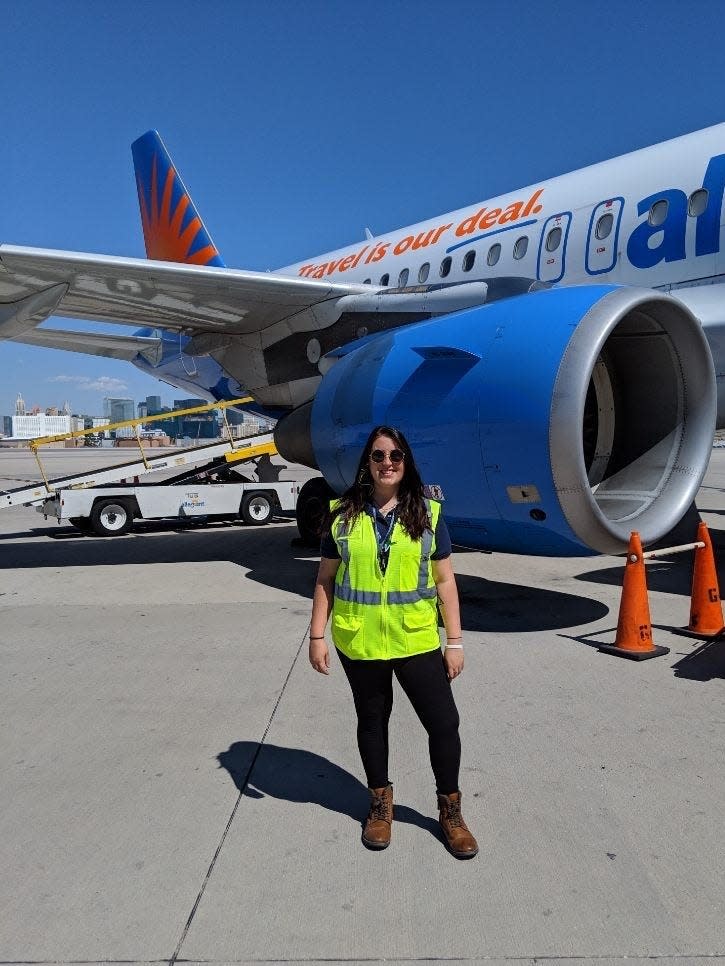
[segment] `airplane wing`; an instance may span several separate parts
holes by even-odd
[[[51,315],[176,330],[199,336],[208,333],[247,336],[300,316],[300,327],[308,330],[325,325],[336,316],[335,305],[340,297],[371,292],[370,285],[355,284],[343,285],[302,278],[177,263],[0,245],[0,339],[24,340],[24,336]]]

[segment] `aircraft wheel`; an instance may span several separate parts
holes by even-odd
[[[335,493],[323,477],[316,477],[307,481],[301,489],[296,506],[296,516],[298,528],[302,541],[308,546],[319,546],[322,530],[329,511],[330,500],[335,497]]]
[[[259,492],[251,492],[244,495],[240,509],[240,515],[245,523],[261,525],[269,523],[273,515],[273,506],[272,501],[267,494]]]
[[[97,501],[93,506],[90,517],[90,525],[95,534],[102,536],[120,535],[126,533],[132,525],[133,521],[132,511],[128,503],[122,499],[114,498]]]

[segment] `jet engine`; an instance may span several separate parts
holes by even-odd
[[[279,423],[275,441],[284,458],[316,463],[333,490],[340,492],[353,481],[362,445],[375,424],[398,426],[410,441],[423,481],[441,487],[445,519],[455,543],[474,548],[557,556],[624,552],[632,529],[638,531],[645,545],[664,536],[682,517],[697,493],[711,452],[716,412],[715,376],[709,348],[697,319],[676,299],[648,290],[602,286],[581,286],[537,292],[399,328],[348,345],[322,359],[324,378],[308,411],[294,413]]]

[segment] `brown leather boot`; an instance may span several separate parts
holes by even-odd
[[[449,795],[438,794],[439,820],[449,850],[456,858],[463,859],[472,858],[478,854],[478,846],[476,840],[469,830],[461,814],[461,792],[456,792]]]
[[[391,833],[391,827],[393,819],[393,787],[389,783],[386,787],[369,789],[371,796],[371,804],[362,835],[362,841],[368,848],[378,850],[387,848],[390,843]]]

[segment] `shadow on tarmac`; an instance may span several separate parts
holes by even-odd
[[[48,533],[48,527],[32,531],[28,539],[14,540],[0,556],[0,569],[81,567],[215,561],[231,562],[247,570],[244,578],[311,599],[318,565],[318,551],[290,545],[297,533],[296,524],[279,522],[262,528],[216,523],[193,527],[153,523],[124,536],[104,538],[86,535],[71,527],[61,527]],[[587,597],[524,585],[487,580],[477,576],[458,574],[457,578],[463,623],[465,630],[488,632],[541,631],[581,625],[599,620],[610,611],[604,603]],[[0,534],[0,546],[13,535]]]
[[[725,637],[719,636],[701,642],[693,652],[685,656],[673,666],[675,677],[704,682],[716,679],[725,679]]]
[[[685,596],[689,596],[691,591],[691,555],[684,554],[667,558],[663,558],[647,563],[647,582],[648,590]],[[618,587],[622,587],[624,567],[624,557],[621,566],[594,570],[575,575],[575,579],[580,581]]]
[[[295,803],[311,803],[346,816],[363,826],[370,799],[367,789],[360,781],[344,769],[320,755],[304,750],[260,743],[255,741],[238,741],[217,756],[220,766],[226,769],[243,796],[258,799],[268,796]],[[396,802],[394,808],[395,821],[409,824],[428,831],[438,840],[442,841],[437,821],[408,806]]]
[[[463,626],[466,630],[488,632],[522,632],[557,629],[565,627],[576,626],[600,620],[609,613],[609,608],[602,602],[585,597],[523,585],[510,584],[488,580],[474,576],[457,574],[456,578],[459,593]]]
[[[700,638],[698,643],[686,629],[662,625],[652,624],[654,643],[658,643],[657,634],[658,629],[687,638],[693,645],[697,644],[696,649],[685,655],[672,666],[675,677],[695,681],[706,682],[717,679],[725,679],[725,634],[704,641]],[[563,638],[597,649],[602,645],[611,645],[615,641],[616,625],[610,628],[601,628],[596,631],[594,636],[584,634],[576,635],[557,635]],[[611,655],[601,652],[605,658],[611,659]]]
[[[297,534],[296,525],[282,523],[259,527],[213,523],[206,526],[153,523],[124,536],[103,538],[84,534],[72,527],[62,527],[48,532],[49,528],[38,528],[26,539],[16,540],[0,553],[0,569],[20,569],[106,566],[224,561],[233,563],[248,570],[247,578],[272,587],[311,597],[317,570],[317,557],[290,547],[290,540]],[[0,546],[13,536],[3,533],[0,537]]]

